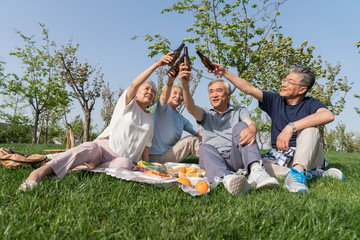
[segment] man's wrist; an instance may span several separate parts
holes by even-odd
[[[297,132],[297,130],[293,122],[289,122],[288,124],[292,129],[293,133]]]

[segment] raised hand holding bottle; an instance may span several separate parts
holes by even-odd
[[[196,52],[200,58],[205,67],[212,71],[212,70],[216,69],[215,68],[211,61],[198,50],[197,52],[196,50]]]

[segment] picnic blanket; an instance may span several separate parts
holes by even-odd
[[[131,181],[149,184],[154,185],[160,188],[166,188],[179,187],[185,192],[193,196],[198,196],[206,194],[210,192],[210,184],[205,176],[206,174],[204,170],[200,168],[199,164],[185,163],[181,163],[167,162],[163,164],[157,163],[149,163],[155,167],[150,166],[146,168],[153,169],[165,173],[170,176],[160,176],[152,174],[148,175],[144,169],[139,168],[141,161],[140,161],[134,170],[130,170],[119,167],[111,168],[102,168],[88,169],[88,166],[82,165],[72,170],[82,170],[94,172],[99,173],[104,173],[110,176],[123,180]],[[200,170],[202,176],[195,176],[191,173],[184,177],[190,180],[192,187],[188,186],[177,181],[179,178],[178,171],[184,167],[189,170],[193,169]],[[204,181],[209,185],[207,192],[202,194],[195,190],[194,187],[199,181]],[[48,154],[47,157],[51,160],[61,153],[57,153],[55,154]]]
[[[177,181],[179,178],[171,175],[164,177],[156,175],[151,174],[151,175],[146,174],[146,172],[137,170],[132,171],[127,169],[121,168],[98,168],[90,170],[89,171],[101,173],[104,173],[113,177],[118,178],[123,180],[139,182],[154,185],[161,188],[166,188],[179,187],[185,192],[193,196],[204,195],[196,191],[193,187],[200,181],[205,181],[209,186],[209,184],[205,176],[205,172],[199,177],[186,177],[190,180],[192,187],[188,186]],[[200,169],[199,165],[195,164],[175,163],[168,162],[163,164],[155,163],[151,163],[156,166],[163,167],[166,169],[171,169],[177,171],[184,167],[188,169]],[[205,194],[211,191],[209,187],[208,190]]]

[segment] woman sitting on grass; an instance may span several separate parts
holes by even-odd
[[[70,170],[82,164],[87,164],[90,168],[103,167],[121,167],[131,169],[135,166],[132,164],[138,162],[141,156],[144,161],[149,161],[149,148],[151,145],[154,129],[154,123],[152,115],[146,109],[152,103],[155,98],[156,92],[156,86],[152,81],[147,79],[156,69],[169,63],[172,59],[169,53],[161,58],[137,77],[133,81],[128,88],[119,99],[114,111],[110,124],[93,142],[86,142],[61,154],[39,168],[33,171],[25,181],[20,186],[18,190],[21,191],[31,190],[46,176],[56,176],[61,179],[65,177],[66,173]]]

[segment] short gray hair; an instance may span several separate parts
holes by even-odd
[[[208,90],[210,86],[217,82],[223,82],[225,86],[227,94],[231,94],[231,88],[230,84],[226,81],[225,81],[221,78],[216,78],[212,80],[211,80],[208,85]]]
[[[174,82],[172,86],[173,87],[177,87],[181,89],[182,91],[182,87],[180,82]]]
[[[315,82],[315,79],[316,77],[314,73],[310,67],[295,66],[290,69],[290,72],[299,73],[301,76],[300,83],[306,86],[308,91],[311,89]]]
[[[155,94],[154,98],[152,102],[148,107],[149,107],[154,104],[156,100],[157,88],[156,84],[150,79],[148,79],[143,83],[147,83],[151,84],[155,93]]]
[[[154,90],[155,94],[156,97],[157,91],[157,87],[155,83],[150,79],[148,79],[144,82],[147,83],[151,84]]]

